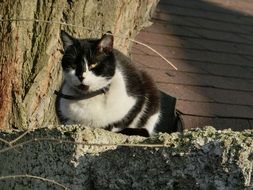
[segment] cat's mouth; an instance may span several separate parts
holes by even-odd
[[[77,88],[83,91],[88,91],[89,87],[89,86],[82,84],[81,84],[77,86]]]

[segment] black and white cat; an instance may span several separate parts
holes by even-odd
[[[151,77],[144,72],[137,69],[133,64],[130,59],[117,50],[113,48],[113,35],[109,32],[103,35],[101,39],[76,39],[65,32],[61,31],[61,39],[63,43],[64,53],[62,60],[62,65],[64,76],[64,81],[60,90],[57,94],[56,109],[60,122],[64,124],[83,124],[94,127],[104,128],[115,132],[119,132],[127,134],[140,134],[146,136],[150,135],[155,131],[155,127],[159,121],[160,109],[160,94]],[[142,133],[135,132],[141,129]],[[143,133],[143,128],[146,131]]]

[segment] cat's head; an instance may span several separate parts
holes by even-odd
[[[61,31],[60,35],[63,45],[64,50],[64,54],[62,60],[62,67],[64,72],[65,80],[68,84],[70,86],[82,93],[85,93],[102,89],[110,84],[111,80],[114,75],[115,71],[115,58],[113,52],[113,38],[112,33],[108,32],[101,37],[101,39],[77,39],[71,36],[67,33],[65,31]]]

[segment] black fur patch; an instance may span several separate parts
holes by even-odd
[[[149,137],[149,134],[147,130],[143,128],[126,128],[121,131],[119,133],[130,136],[135,135],[143,136],[145,137]]]
[[[64,42],[64,50],[65,48],[64,54],[62,60],[62,66],[63,70],[67,71],[70,69],[75,69],[76,73],[76,75],[80,80],[84,79],[82,77],[83,72],[85,72],[86,66],[85,59],[88,63],[88,67],[94,64],[98,64],[97,65],[96,67],[91,69],[91,70],[96,76],[100,76],[105,77],[109,79],[110,78],[114,75],[115,71],[115,59],[114,55],[112,51],[108,51],[108,49],[104,48],[105,51],[100,51],[99,47],[103,40],[103,38],[101,39],[76,39],[70,36],[67,33],[63,32],[61,34],[62,41]]]

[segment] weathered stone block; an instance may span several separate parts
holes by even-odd
[[[151,138],[147,138],[136,136],[127,136],[113,133],[100,129],[85,128],[80,126],[71,126],[65,127],[62,126],[50,129],[46,128],[38,129],[30,132],[10,146],[2,141],[0,144],[0,186],[3,189],[61,189],[58,185],[45,181],[29,177],[5,179],[1,179],[3,176],[27,174],[47,178],[59,183],[70,189],[139,189],[222,189],[228,190],[235,189],[253,189],[253,184],[252,179],[253,175],[252,171],[253,159],[253,131],[249,130],[241,132],[235,132],[230,130],[218,131],[211,127],[189,131],[184,131],[183,133],[159,134]],[[0,138],[10,141],[18,137],[21,133],[11,134],[1,133]]]

